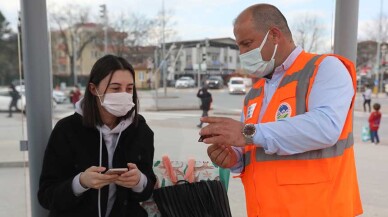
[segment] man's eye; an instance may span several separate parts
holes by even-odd
[[[250,47],[251,43],[252,42],[247,42],[242,44],[244,45],[242,46],[246,47]]]

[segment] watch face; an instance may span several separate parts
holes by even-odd
[[[245,125],[244,130],[244,134],[247,136],[253,136],[255,134],[256,130],[255,126],[251,124],[247,124],[249,125]]]

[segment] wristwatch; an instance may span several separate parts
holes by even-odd
[[[245,139],[245,143],[246,145],[251,144],[253,144],[253,138],[256,132],[256,128],[254,124],[245,124],[243,128],[242,134],[244,135]]]

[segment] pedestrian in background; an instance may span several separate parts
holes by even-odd
[[[50,211],[49,217],[109,217],[146,217],[147,213],[139,203],[148,199],[152,194],[156,179],[152,169],[154,152],[154,135],[143,117],[138,114],[138,101],[135,80],[135,72],[132,66],[125,59],[112,55],[106,55],[98,60],[92,68],[83,98],[76,103],[76,113],[59,120],[51,133],[44,156],[43,165],[39,183],[38,198],[41,205]],[[123,168],[128,170],[120,175],[103,173],[110,168]]]
[[[245,71],[258,79],[245,97],[240,121],[224,117],[205,117],[200,120],[209,124],[200,130],[200,136],[205,137],[204,142],[209,145],[207,151],[209,157],[216,164],[225,168],[230,168],[232,172],[239,173],[244,186],[248,217],[288,216],[307,217],[351,217],[362,214],[362,208],[355,164],[353,137],[353,115],[354,98],[356,91],[352,81],[356,79],[356,71],[353,63],[345,58],[334,54],[319,55],[307,52],[295,44],[285,16],[275,6],[267,4],[257,4],[245,9],[234,21],[234,33],[240,52],[240,62]]]
[[[74,90],[72,90],[71,95],[71,103],[72,103],[74,108],[75,108],[75,104],[80,100],[82,94],[81,93],[78,85],[75,85],[74,88]]]
[[[205,86],[203,86],[203,87],[199,89],[197,93],[197,97],[200,98],[201,102],[200,108],[202,111],[202,116],[200,117],[206,117],[208,116],[208,112],[210,109],[212,101],[212,96],[210,92],[208,92],[208,88]],[[200,122],[197,126],[198,128],[202,128],[203,123],[201,120]]]
[[[363,103],[364,112],[366,112],[366,105],[368,105],[369,111],[370,113],[371,111],[371,103],[372,91],[369,84],[366,84],[365,87],[365,89],[362,95],[363,95],[364,102]]]
[[[378,131],[380,124],[382,115],[381,114],[379,110],[380,110],[381,106],[379,103],[375,103],[373,106],[374,111],[370,114],[368,121],[369,121],[370,133],[371,138],[371,142],[376,144],[376,145],[380,142],[379,140]]]
[[[18,101],[21,97],[19,93],[16,89],[14,85],[12,83],[9,87],[9,94],[11,98],[11,100],[9,106],[9,115],[6,117],[12,117],[12,110],[14,107],[16,111],[18,111],[20,110],[17,105]]]

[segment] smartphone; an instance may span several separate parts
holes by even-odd
[[[110,168],[112,169],[108,169],[105,173],[104,171],[104,174],[111,175],[115,174],[120,175],[123,173],[127,172],[128,170],[128,168]]]
[[[200,136],[200,137],[198,141],[199,142],[204,142],[202,141],[206,138],[212,137],[212,135],[204,135]]]

